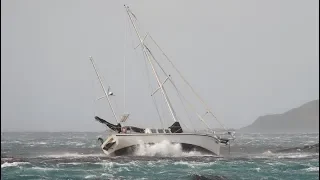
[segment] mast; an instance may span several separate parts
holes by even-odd
[[[114,117],[117,123],[119,123],[119,122],[116,115],[114,110],[111,104],[111,102],[109,96],[109,95],[106,90],[104,86],[97,70],[95,66],[93,58],[91,56],[89,57],[94,69],[99,80],[101,86],[105,94],[105,97],[107,97],[108,102]]]
[[[123,63],[124,67],[124,80],[123,78],[124,82],[124,95],[123,93],[124,99],[124,114],[126,110],[126,53],[125,55],[126,51],[126,37],[127,39],[126,35],[127,37],[126,28],[127,24],[126,21],[126,17],[124,17],[124,32],[125,30],[124,35],[124,50],[123,55],[124,53],[123,61],[124,65]]]
[[[142,50],[147,58],[151,66],[152,70],[154,74],[160,89],[162,93],[169,110],[170,114],[171,114],[174,121],[175,122],[177,121],[172,107],[170,103],[167,95],[164,89],[163,85],[164,84],[160,82],[157,72],[155,70],[153,63],[150,58],[149,54],[147,53],[146,46],[145,46],[143,41],[144,41],[146,37],[143,40],[141,37],[133,20],[130,14],[130,13],[135,17],[129,9],[129,7],[125,5],[124,5],[126,9],[128,15],[133,26],[138,37],[140,41],[140,44],[142,48]]]

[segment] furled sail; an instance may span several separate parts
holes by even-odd
[[[110,123],[105,120],[100,118],[101,117],[95,116],[95,119],[99,122],[106,125],[111,129],[119,133],[121,132],[121,124],[119,123],[116,125]]]

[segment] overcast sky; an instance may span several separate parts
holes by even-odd
[[[199,94],[205,99],[216,115],[227,127],[236,128],[248,125],[261,115],[281,113],[310,101],[319,98],[319,0],[276,0],[260,1],[248,0],[242,1],[234,0],[224,1],[208,0],[194,1],[178,0],[172,1],[168,0],[104,1],[59,0],[53,1],[31,0],[1,0],[1,131],[100,131],[106,128],[93,120],[94,114],[115,122],[105,100],[94,104],[94,99],[103,95],[88,57],[93,56],[102,75],[106,86],[110,85],[119,100],[115,106],[123,107],[123,60],[126,53],[127,71],[127,100],[126,111],[132,113],[130,121],[138,121],[145,126],[155,126],[160,122],[154,119],[156,111],[146,102],[151,102],[150,91],[144,78],[143,59],[135,55],[128,44],[124,45],[125,29],[127,20],[123,4],[128,4],[138,19],[144,30],[148,31],[194,87]],[[123,109],[117,107],[119,116]],[[127,32],[128,42],[130,37]]]

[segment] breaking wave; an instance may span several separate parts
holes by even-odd
[[[152,144],[146,144],[142,141],[139,141],[139,145],[135,151],[134,150],[134,155],[139,156],[154,156],[175,157],[194,156],[209,156],[208,154],[204,154],[200,152],[196,151],[184,152],[183,153],[181,144],[175,143],[177,144],[173,144],[168,141],[164,140],[163,142]]]
[[[30,164],[29,162],[14,162],[8,163],[10,162],[6,162],[2,164],[1,163],[1,168],[9,167],[13,167],[21,165]]]
[[[311,167],[304,169],[305,171],[310,172],[319,172],[319,167]]]
[[[317,153],[286,153],[274,153],[269,150],[261,154],[252,156],[254,158],[268,158],[285,159],[302,159],[314,157],[320,155]]]

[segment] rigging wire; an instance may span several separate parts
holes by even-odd
[[[150,80],[149,71],[147,64],[147,60],[144,54],[145,69],[146,67],[147,76],[148,80],[149,88],[150,89],[152,90],[153,88]],[[154,104],[156,108],[156,110],[158,114],[160,122],[161,122],[162,128],[164,127],[163,121],[162,119],[159,111],[158,108],[155,97],[153,95],[152,98]]]
[[[157,105],[155,97],[152,97],[152,100],[158,115],[160,122],[162,126],[163,129],[164,126],[163,121],[160,114],[159,109]],[[146,60],[147,62],[145,55],[143,54],[144,59],[145,61],[144,60],[146,67],[146,71],[148,82],[150,92],[153,88],[150,81],[149,73],[148,73],[149,71],[147,67]],[[134,42],[132,37],[133,37],[132,33],[132,29],[130,28],[129,27],[130,35],[131,35],[132,47],[134,50]],[[127,17],[126,15],[127,19],[126,17],[128,23],[130,22],[128,18],[128,15]],[[138,56],[136,50],[135,53],[136,57]]]
[[[158,73],[157,72],[151,60],[143,42],[144,41],[141,37],[139,31],[137,30],[135,22],[132,17],[133,15],[136,18],[135,16],[130,10],[128,6],[126,6],[127,10],[127,13],[129,17],[137,35],[140,41],[139,47],[141,45],[142,50],[145,55],[146,55],[151,67],[158,84],[158,85],[160,88],[164,99],[168,107],[170,113],[172,117],[174,122],[178,121],[176,119],[176,118],[175,114],[168,98],[165,90],[161,84]]]
[[[209,108],[209,107],[204,101],[195,91],[193,88],[188,82],[182,75],[178,69],[177,69],[173,63],[160,47],[152,37],[150,34],[149,35],[151,39],[159,49],[166,58],[170,63],[173,67],[178,73],[183,80],[189,87],[197,97],[207,109],[207,110],[216,120],[224,129],[225,131],[226,129],[226,128],[218,119],[211,111]]]
[[[206,125],[208,129],[212,129],[210,127],[201,116],[195,109],[196,108],[184,98],[192,108],[197,115],[200,120]],[[159,63],[155,58],[151,52],[149,48],[146,47],[148,51],[154,60],[160,68],[164,74],[168,77],[168,75],[167,74]],[[176,86],[175,85],[173,81],[172,81],[169,77],[170,81],[175,88],[177,92],[180,92]]]
[[[149,48],[146,45],[146,48],[151,56],[152,56],[153,59],[157,64],[165,75],[165,76],[169,77],[169,80],[172,84],[176,90],[179,98],[190,121],[192,125],[193,127],[193,125],[189,116],[184,105],[180,95],[181,94],[177,87],[176,86],[171,78],[171,76],[166,73],[163,68],[158,61],[154,56]],[[179,121],[186,127],[191,130],[191,128],[190,128],[185,124],[184,123],[181,119],[182,118],[178,118],[182,121]]]

